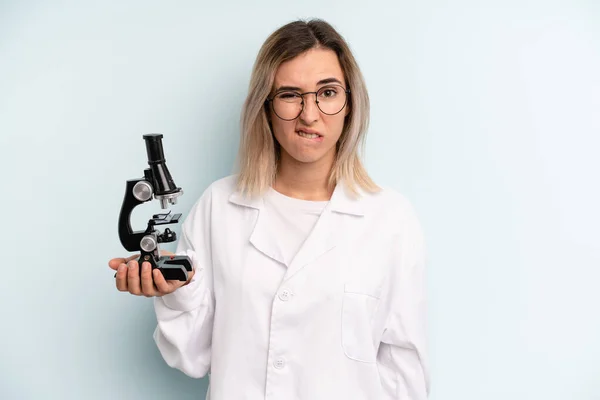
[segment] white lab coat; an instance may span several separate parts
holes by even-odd
[[[424,271],[425,257],[423,233],[415,212],[409,201],[397,192],[387,189],[375,195],[368,194],[354,201],[339,184],[314,229],[289,266],[285,266],[272,238],[287,232],[271,232],[262,216],[263,206],[262,198],[246,199],[235,188],[234,175],[215,181],[203,194],[183,222],[176,253],[190,256],[196,272],[191,282],[173,293],[154,299],[158,324],[153,337],[166,363],[192,377],[210,376],[207,400],[425,400],[430,388],[426,344]]]

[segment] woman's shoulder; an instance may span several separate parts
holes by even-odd
[[[200,209],[209,209],[220,202],[224,199],[228,199],[236,190],[237,184],[237,175],[233,174],[231,175],[225,176],[212,181],[201,193],[194,203],[191,212],[199,212]]]
[[[379,190],[375,192],[365,192],[361,197],[364,204],[365,214],[372,222],[378,226],[385,226],[390,228],[393,232],[405,230],[413,232],[421,229],[421,224],[417,206],[410,196],[403,192],[391,186],[385,186],[379,185]]]
[[[232,174],[216,179],[208,186],[207,191],[211,191],[212,195],[225,196],[229,196],[234,193],[237,189],[237,182],[238,174]]]
[[[206,186],[199,197],[198,201],[208,200],[217,197],[228,196],[236,191],[237,183],[237,174],[232,174],[214,180]]]
[[[389,215],[391,213],[400,217],[415,213],[415,207],[413,201],[403,192],[391,186],[379,185],[379,190],[372,192],[363,192],[361,195],[367,208],[374,211],[379,210],[379,211]]]

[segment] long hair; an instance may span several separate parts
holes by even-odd
[[[351,193],[357,195],[360,189],[373,192],[379,189],[369,176],[360,159],[363,149],[370,113],[370,102],[363,76],[348,45],[342,36],[328,23],[319,19],[306,20],[298,20],[287,24],[274,31],[265,41],[258,54],[253,67],[247,97],[243,105],[241,117],[241,134],[238,158],[238,188],[242,193],[252,195],[263,193],[273,182],[277,173],[280,148],[272,133],[267,114],[268,110],[266,100],[272,90],[275,74],[280,64],[297,56],[313,48],[328,48],[336,53],[346,80],[346,84],[350,91],[349,100],[347,105],[350,109],[344,123],[343,131],[337,143],[336,157],[329,176],[329,184],[334,185],[341,181],[346,183]]]

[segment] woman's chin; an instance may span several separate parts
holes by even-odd
[[[308,164],[321,163],[326,161],[328,152],[318,151],[313,150],[315,149],[303,149],[297,151],[289,152],[288,154],[291,159],[295,162],[304,164]],[[331,157],[332,162],[334,157]]]

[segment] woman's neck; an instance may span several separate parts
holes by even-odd
[[[287,196],[305,200],[318,201],[329,200],[334,188],[329,185],[329,176],[334,160],[330,157],[326,157],[313,163],[302,163],[282,153],[282,157],[273,187],[277,191]]]

